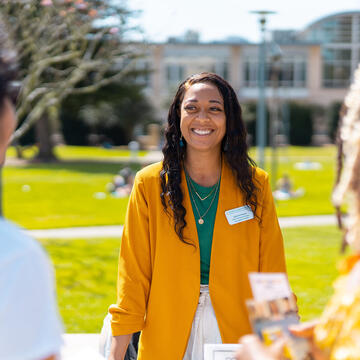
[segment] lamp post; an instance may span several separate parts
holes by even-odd
[[[270,54],[271,66],[270,77],[272,89],[272,101],[270,109],[270,141],[272,149],[271,172],[271,183],[273,191],[276,187],[278,162],[277,157],[277,139],[279,128],[279,118],[280,100],[278,91],[279,89],[279,83],[281,70],[281,66],[282,52],[280,48],[276,43],[272,43],[270,49]]]
[[[267,134],[266,127],[266,96],[265,92],[266,60],[266,37],[265,35],[267,15],[274,14],[276,13],[272,11],[261,10],[257,11],[251,11],[251,13],[259,15],[259,20],[261,35],[261,41],[259,49],[258,64],[258,85],[259,91],[257,107],[256,118],[256,126],[257,148],[257,156],[258,164],[261,168],[265,169],[265,157],[266,135]]]

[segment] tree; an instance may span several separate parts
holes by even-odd
[[[290,118],[290,123],[289,140],[290,144],[300,146],[307,146],[311,144],[312,137],[313,133],[313,118],[315,107],[311,105],[292,102],[289,104]]]
[[[130,78],[127,83],[117,84],[113,84],[104,88],[93,94],[88,95],[87,99],[83,99],[82,104],[78,109],[77,113],[81,120],[91,128],[93,133],[97,134],[103,133],[116,144],[128,144],[134,137],[134,129],[139,126],[142,127],[150,123],[158,122],[154,115],[153,109],[145,95],[142,91],[142,86],[135,84]]]
[[[20,73],[22,88],[19,98],[17,112],[21,125],[14,135],[14,140],[19,139],[36,123],[41,156],[43,160],[52,160],[54,157],[50,135],[49,109],[56,113],[63,101],[71,95],[91,93],[102,87],[122,79],[134,70],[132,64],[139,54],[129,50],[129,46],[122,43],[123,38],[127,30],[127,19],[131,14],[122,4],[109,0],[0,0],[0,11],[3,15],[8,29],[14,41],[19,55]],[[107,17],[116,17],[118,21],[118,27],[99,25],[100,20]]]

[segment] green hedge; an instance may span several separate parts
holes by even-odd
[[[303,146],[310,145],[312,137],[313,131],[313,121],[312,121],[314,109],[311,105],[295,103],[289,103],[289,139],[291,145],[299,145]]]
[[[314,112],[318,110],[315,106],[307,104],[302,104],[291,102],[282,105],[280,111],[280,120],[284,123],[288,123],[288,125],[283,127],[285,134],[289,136],[290,145],[299,145],[303,146],[310,145],[313,132],[313,118]],[[247,130],[250,136],[252,145],[256,145],[256,103],[253,102],[242,105],[243,111],[243,117],[247,127]],[[269,144],[269,132],[270,128],[269,123],[269,112],[267,111],[266,121],[267,123],[267,144]],[[284,117],[288,117],[287,121]],[[288,127],[288,129],[284,128]]]

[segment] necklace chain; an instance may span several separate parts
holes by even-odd
[[[201,201],[203,201],[210,197],[213,192],[215,191],[216,187],[217,186],[213,187],[213,188],[208,195],[206,195],[203,199],[200,195],[196,190],[192,182],[191,178],[189,178],[190,185],[194,191],[195,193]]]
[[[213,197],[209,206],[203,215],[201,215],[196,203],[195,199],[190,189],[189,193],[193,201],[197,212],[199,217],[198,222],[200,225],[204,224],[204,220],[203,219],[206,215],[212,206],[213,203],[216,197],[220,184],[221,176],[215,188],[216,189],[215,193]],[[185,170],[185,174],[189,182],[191,183],[191,180],[189,176]]]

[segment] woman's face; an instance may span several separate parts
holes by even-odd
[[[224,108],[224,101],[217,87],[209,83],[196,83],[189,88],[185,93],[181,108],[180,126],[181,132],[187,144],[187,151],[210,152],[217,155],[221,148],[221,142],[226,132],[226,118]]]

